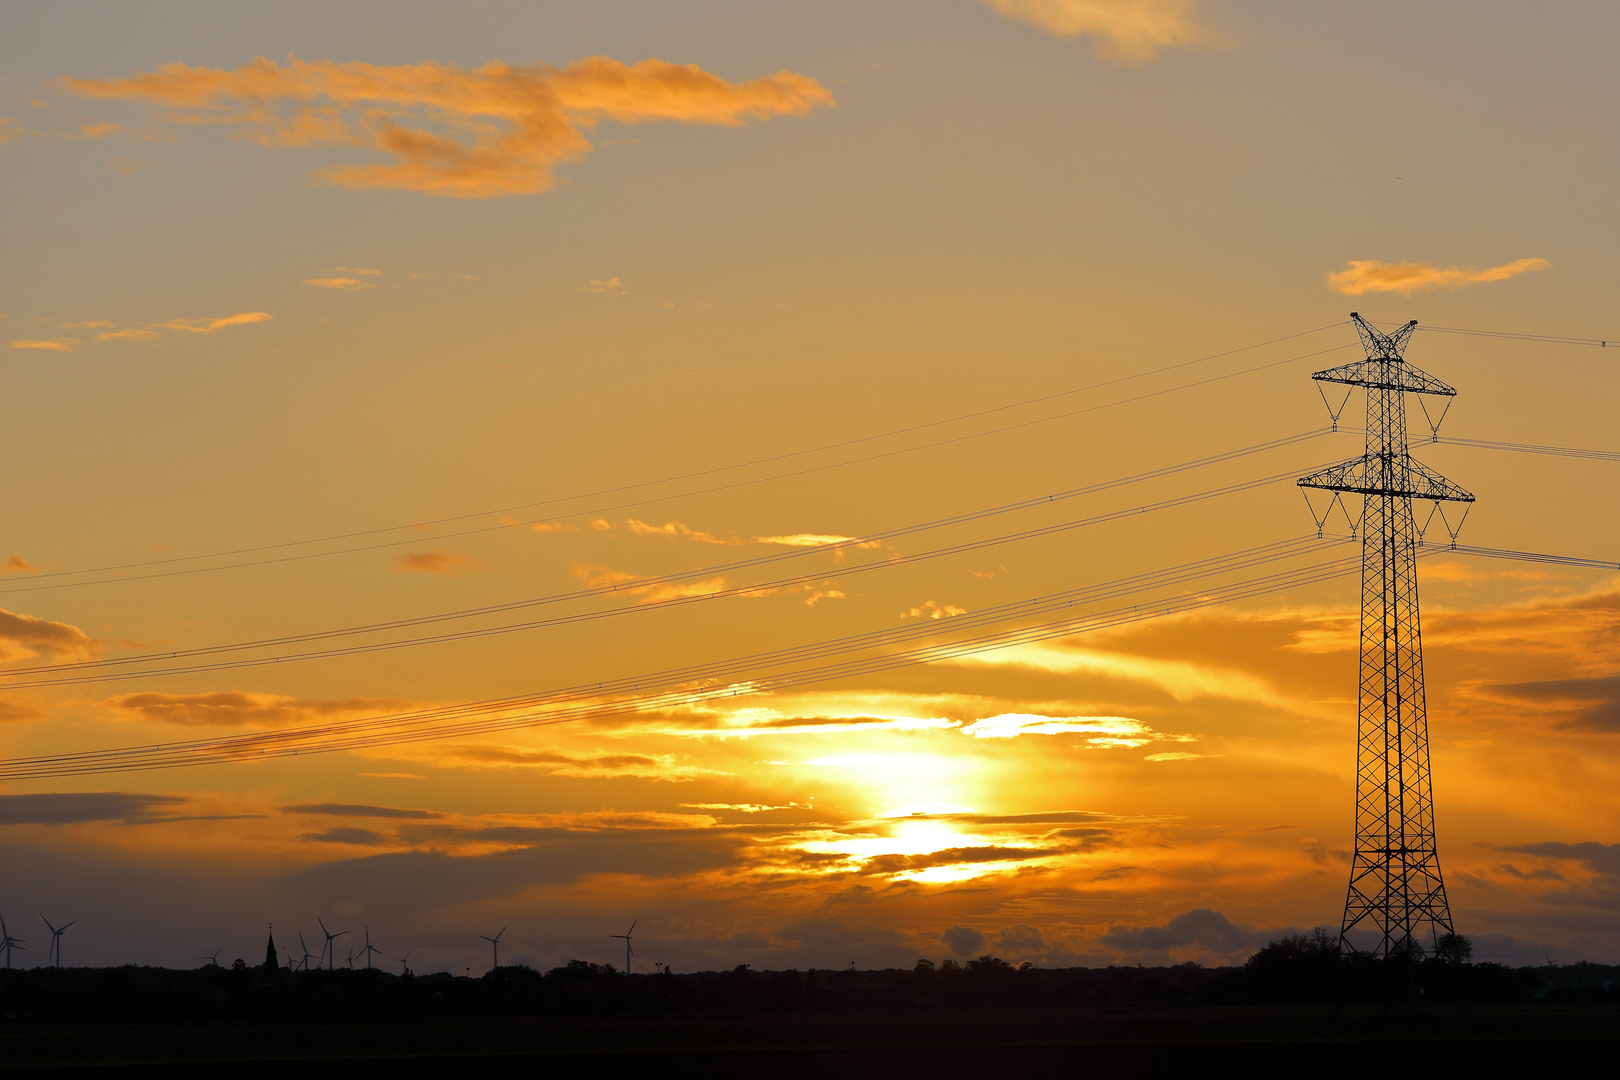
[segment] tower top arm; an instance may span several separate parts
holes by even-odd
[[[1391,334],[1384,334],[1376,330],[1356,313],[1352,313],[1352,320],[1356,327],[1366,354],[1365,359],[1313,373],[1312,379],[1321,382],[1331,382],[1374,389],[1381,389],[1453,397],[1457,393],[1453,387],[1404,361],[1404,350],[1418,323],[1413,319]]]

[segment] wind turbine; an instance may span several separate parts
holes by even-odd
[[[498,967],[498,943],[500,939],[504,934],[506,927],[503,927],[501,931],[493,937],[482,935],[477,935],[482,939],[488,941],[492,944],[492,970]]]
[[[323,952],[328,960],[328,971],[334,970],[335,965],[335,949],[332,945],[336,938],[346,935],[348,931],[331,932],[324,926],[324,922],[317,917],[326,938],[326,944],[323,948]]]
[[[303,955],[298,969],[308,971],[308,961],[314,954],[308,953],[307,947],[300,931],[299,938],[301,947],[303,951]],[[320,957],[316,957],[318,961]]]
[[[369,926],[365,931],[365,943],[364,948],[359,951],[366,957],[366,970],[372,969],[372,963],[371,958],[373,954],[381,952],[369,942]]]
[[[0,915],[0,948],[4,949],[6,956],[6,968],[10,969],[12,965],[12,949],[23,949],[22,941],[27,940],[13,937],[6,928],[2,915]]]
[[[404,957],[396,959],[402,964],[402,977],[403,977],[409,974],[408,961],[411,951],[407,951]]]
[[[630,974],[632,950],[631,942],[634,928],[639,920],[634,920],[626,934],[622,935],[610,935],[610,937],[617,938],[621,938],[625,941],[626,953],[626,964],[625,973]]]
[[[218,967],[217,957],[223,949],[223,945],[216,950],[214,954],[208,954],[202,955],[196,958],[208,960],[210,966]]]
[[[60,928],[56,928],[41,914],[42,919],[51,931],[53,939],[49,955],[54,956],[54,964],[59,970],[61,966],[61,938],[67,929],[76,924],[76,920],[68,923]]]

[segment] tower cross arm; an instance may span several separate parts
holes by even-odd
[[[1320,382],[1330,382],[1362,387],[1452,397],[1456,395],[1455,388],[1408,363],[1377,358],[1370,358],[1313,373],[1311,379]]]
[[[1476,499],[1473,494],[1410,457],[1403,454],[1386,459],[1378,455],[1364,455],[1301,478],[1296,482],[1299,487],[1367,495],[1422,499],[1437,502],[1473,503]]]

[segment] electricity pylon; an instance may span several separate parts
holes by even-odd
[[[1453,398],[1456,390],[1404,361],[1403,352],[1417,325],[1415,320],[1386,336],[1352,313],[1367,358],[1311,375],[1318,383],[1362,387],[1366,396],[1366,438],[1364,455],[1298,480],[1299,487],[1334,492],[1328,511],[1348,492],[1363,496],[1361,519],[1362,562],[1355,848],[1341,930],[1341,950],[1379,955],[1425,953],[1424,939],[1454,931],[1436,850],[1416,565],[1422,533],[1414,521],[1413,499],[1434,502],[1424,528],[1438,510],[1455,543],[1456,534],[1441,504],[1463,503],[1463,518],[1475,496],[1410,457],[1404,400],[1407,393]],[[1327,516],[1317,517],[1319,531]]]

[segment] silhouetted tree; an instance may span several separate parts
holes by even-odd
[[[1472,958],[1472,943],[1468,937],[1454,933],[1448,933],[1438,939],[1435,954],[1436,958],[1448,963],[1461,964],[1470,962]]]

